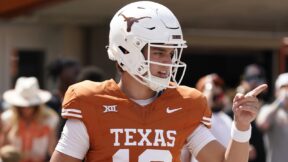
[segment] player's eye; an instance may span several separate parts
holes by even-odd
[[[152,54],[161,56],[162,55],[165,53],[161,51],[153,51]]]

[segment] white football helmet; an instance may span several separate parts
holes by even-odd
[[[110,23],[109,45],[108,50],[108,55],[111,60],[116,60],[121,68],[132,76],[141,83],[156,91],[160,91],[165,88],[174,88],[179,85],[183,78],[186,68],[186,64],[180,61],[183,48],[187,47],[186,43],[183,39],[181,27],[177,19],[171,11],[166,7],[158,3],[146,1],[141,1],[129,4],[125,6],[116,13]],[[150,47],[157,47],[170,48],[174,49],[174,54],[172,60],[172,64],[163,63],[150,61]],[[169,77],[165,78],[156,77],[152,75],[149,69],[151,64],[155,64],[169,67],[170,70]],[[145,60],[142,50],[144,46],[148,46],[148,56]],[[179,68],[183,68],[182,74],[177,74]],[[175,84],[170,84],[170,81],[177,83]]]

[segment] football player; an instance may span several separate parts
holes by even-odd
[[[118,11],[111,20],[108,51],[109,59],[117,61],[117,66],[121,74],[121,80],[117,83],[113,80],[98,82],[85,81],[71,86],[66,92],[63,104],[62,116],[68,119],[60,139],[50,162],[80,162],[84,159],[90,162],[149,162],[153,161],[170,162],[180,162],[180,152],[185,144],[194,156],[202,162],[216,162],[225,161],[242,162],[247,161],[249,148],[249,140],[251,131],[250,122],[254,120],[258,112],[258,101],[256,96],[268,86],[263,84],[247,94],[238,94],[234,99],[233,108],[235,112],[234,126],[231,130],[233,139],[226,150],[211,134],[208,129],[211,124],[211,114],[204,95],[195,89],[179,85],[185,72],[186,64],[180,61],[182,51],[186,46],[178,20],[170,10],[161,4],[147,1],[141,1],[128,4]]]

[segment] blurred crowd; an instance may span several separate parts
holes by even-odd
[[[38,79],[34,76],[19,76],[15,83],[14,88],[4,92],[0,105],[1,115],[0,126],[1,130],[0,137],[0,161],[5,162],[48,162],[60,137],[65,120],[61,118],[61,114],[62,102],[65,92],[69,86],[77,82],[86,80],[97,81],[103,80],[104,74],[102,70],[95,66],[83,67],[75,60],[66,58],[62,59],[58,59],[49,64],[47,69],[54,86],[52,90],[48,91],[40,88]]]
[[[77,61],[70,59],[59,59],[52,62],[47,68],[49,75],[53,82],[54,88],[48,91],[40,88],[37,77],[31,76],[19,76],[15,83],[14,88],[6,91],[2,95],[1,106],[1,115],[0,126],[1,130],[0,137],[0,157],[3,162],[43,162],[48,161],[60,137],[63,126],[66,122],[61,117],[61,106],[64,95],[68,87],[74,83],[86,80],[97,81],[101,81],[105,79],[104,72],[96,66],[82,67]],[[287,161],[288,157],[286,151],[288,147],[288,73],[283,73],[278,76],[273,86],[274,96],[269,96],[269,98],[274,98],[272,102],[265,99],[264,95],[260,97],[262,107],[256,121],[252,123],[252,135],[250,141],[250,147],[249,162],[282,162]],[[264,70],[260,65],[252,64],[243,69],[243,75],[239,76],[239,85],[232,90],[233,94],[231,96],[231,89],[227,89],[225,81],[219,74],[214,73],[205,75],[199,79],[195,87],[205,95],[209,106],[213,112],[211,132],[215,137],[223,146],[227,146],[231,137],[230,132],[232,123],[233,115],[231,108],[232,98],[236,93],[246,93],[261,84],[266,83],[266,75]],[[195,162],[196,160],[189,153],[185,147],[182,151],[182,162]]]

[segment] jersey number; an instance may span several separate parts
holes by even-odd
[[[170,152],[171,151],[166,150],[162,150],[146,149],[138,158],[138,162],[148,162],[155,161],[168,162],[172,162],[172,156]],[[129,149],[119,149],[113,156],[113,162],[129,162]]]

